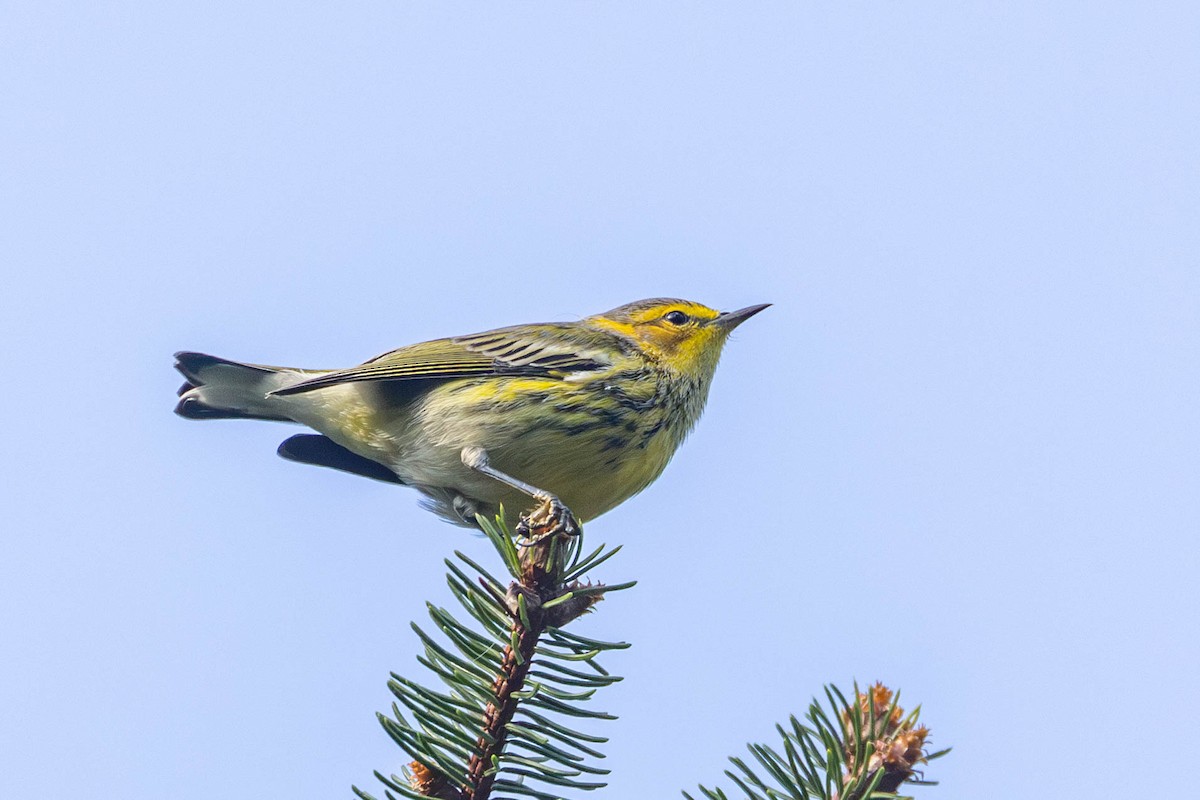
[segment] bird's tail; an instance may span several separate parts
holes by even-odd
[[[179,415],[191,419],[257,419],[287,421],[291,419],[282,412],[284,404],[267,394],[297,379],[297,371],[231,361],[200,353],[190,352],[175,353],[175,368],[187,379],[177,394],[181,397],[174,411]]]

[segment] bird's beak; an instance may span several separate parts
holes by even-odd
[[[727,330],[733,329],[749,318],[772,305],[768,303],[750,306],[736,311],[721,313],[712,323]]]

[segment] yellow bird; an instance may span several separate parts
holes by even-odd
[[[277,451],[285,458],[415,487],[428,497],[424,505],[451,522],[474,526],[476,514],[494,515],[502,503],[512,509],[528,505],[528,497],[551,502],[556,514],[569,508],[580,521],[592,520],[637,493],[656,479],[700,416],[724,344],[735,327],[770,304],[722,313],[695,302],[658,298],[634,302],[576,322],[526,324],[402,347],[345,370],[307,370],[234,362],[195,352],[176,353],[176,367],[186,378],[175,413],[191,419],[244,418],[298,422],[319,432],[292,436]]]

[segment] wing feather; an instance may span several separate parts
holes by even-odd
[[[565,324],[544,324],[501,329],[456,338],[435,340],[390,351],[355,367],[324,373],[276,390],[275,395],[292,395],[336,385],[362,381],[450,380],[459,378],[520,375],[562,377],[569,373],[603,368],[611,364],[600,341],[581,340],[576,330],[569,336]]]

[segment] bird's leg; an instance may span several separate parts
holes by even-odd
[[[549,519],[554,523],[553,527],[569,535],[578,534],[580,527],[572,512],[554,495],[544,490],[522,481],[499,470],[492,466],[487,452],[483,447],[467,446],[461,450],[460,457],[464,465],[475,471],[492,478],[545,504],[547,508]],[[528,519],[526,516],[517,527],[528,533]]]

